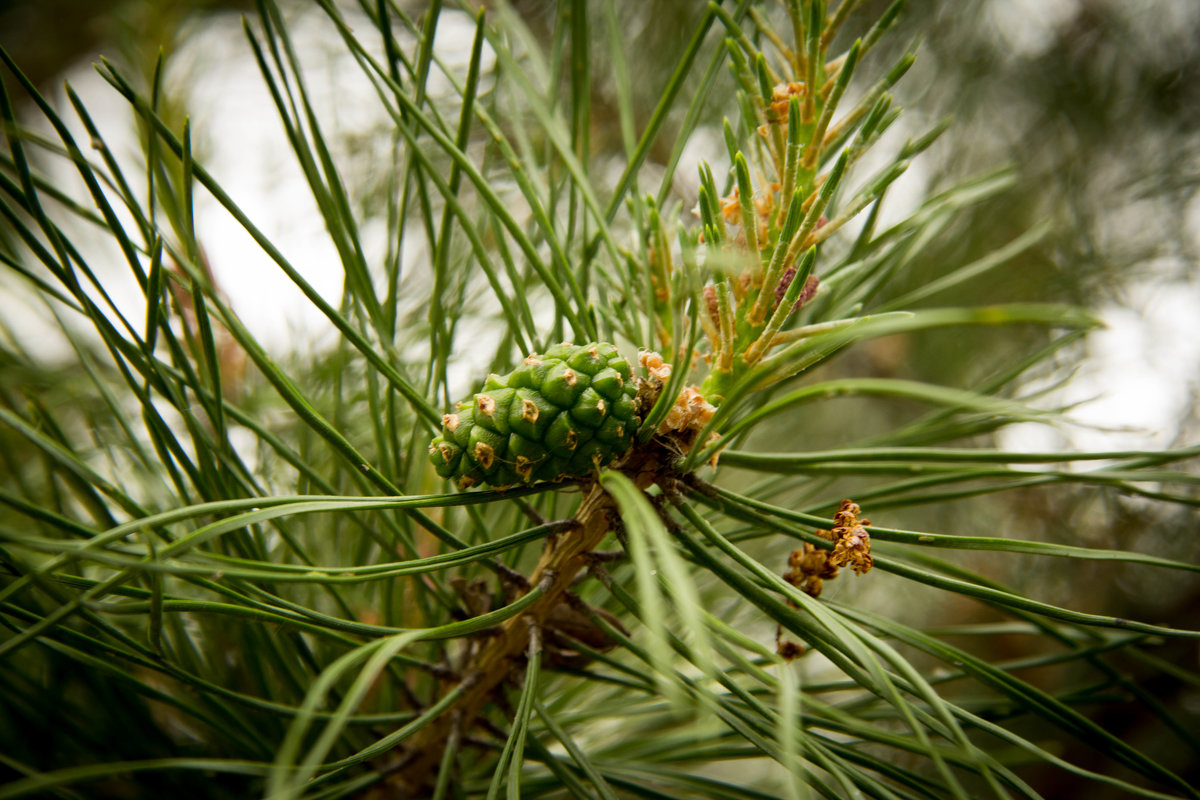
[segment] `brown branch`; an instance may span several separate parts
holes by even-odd
[[[541,627],[556,606],[565,601],[577,574],[592,563],[590,556],[613,528],[617,512],[614,500],[597,484],[592,484],[586,493],[575,516],[573,528],[548,540],[529,584],[541,588],[544,594],[521,615],[507,620],[478,649],[460,673],[472,676],[475,682],[448,711],[419,731],[401,746],[400,758],[405,766],[387,780],[388,792],[377,786],[375,797],[417,797],[428,791],[457,717],[465,735],[489,703],[494,692],[508,677],[512,663],[522,657],[530,644],[530,629]],[[654,483],[657,476],[656,466],[662,464],[662,454],[654,449],[634,450],[620,467],[642,490]]]

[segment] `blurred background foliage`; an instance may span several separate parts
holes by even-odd
[[[919,287],[1045,224],[1045,234],[1003,267],[932,298],[927,304],[984,304],[1032,298],[1153,314],[1135,301],[1154,285],[1195,285],[1200,233],[1200,4],[1187,0],[912,0],[900,23],[905,32],[885,39],[871,59],[889,64],[915,34],[924,38],[915,68],[897,88],[903,140],[951,114],[955,122],[896,189],[897,218],[927,197],[973,174],[1007,163],[1014,170],[1010,188],[957,218],[898,280],[899,290]],[[186,113],[190,72],[215,68],[193,53],[184,63],[171,58],[188,36],[250,10],[251,3],[219,0],[7,0],[0,4],[0,43],[48,94],[102,53],[148,82],[160,48],[166,53],[174,114]],[[1023,539],[1061,539],[1064,529],[1089,547],[1126,549],[1196,563],[1200,558],[1194,506],[1154,505],[1101,488],[1033,487],[960,504],[941,502],[888,510],[891,527],[980,533],[1017,530]],[[1153,571],[1132,564],[964,553],[961,565],[1051,603],[1068,605],[1083,595],[1094,613],[1138,616],[1171,627],[1196,627],[1200,585],[1194,573]],[[63,667],[61,696],[53,699],[11,684],[0,692],[0,741],[30,754],[53,749],[60,764],[107,747],[116,759],[154,757],[143,748],[155,735],[107,727],[96,707],[137,703],[121,682],[49,658],[49,668]],[[1045,332],[1011,328],[1004,336],[968,328],[951,336],[915,334],[866,343],[821,373],[910,378],[970,387],[985,367],[1045,345]],[[648,117],[691,29],[673,22],[695,5],[681,0],[629,0],[621,21],[629,42],[632,97],[640,120]],[[777,424],[760,436],[809,450],[894,430],[914,416],[910,406],[874,400],[809,406],[803,419]],[[10,408],[25,400],[46,405],[46,417],[89,428],[92,384],[68,361],[44,359],[33,373],[24,361],[0,363],[0,387]],[[1200,764],[1140,706],[1105,706],[1100,725],[1200,785]],[[624,140],[617,114],[600,113],[606,103],[617,104],[611,70],[599,46],[589,74],[596,103],[589,121],[593,163],[620,162]],[[1152,694],[1192,731],[1200,730],[1200,688],[1152,664],[1124,663],[1124,679]],[[988,610],[963,598],[947,606],[941,593],[912,592],[907,584],[901,616],[929,628],[989,621]],[[0,469],[17,488],[42,480],[25,440],[0,427]],[[354,379],[338,352],[302,355],[331,404]],[[859,585],[847,577],[828,592],[835,601],[843,591],[865,606],[896,608],[895,581],[876,575]],[[347,173],[371,174],[371,132],[347,124],[326,133],[343,146]],[[557,4],[527,0],[514,4],[535,34],[550,40]],[[1157,444],[1195,440],[1195,403],[1182,403]],[[1186,384],[1194,397],[1197,364],[1186,362],[1143,388],[1147,394]],[[1179,639],[1163,643],[1157,657],[1195,669],[1200,661],[1195,641]],[[994,662],[1028,655],[1029,636],[987,637]],[[1071,796],[1070,775],[1047,767],[1030,781],[1046,796]],[[1073,664],[1020,676],[1049,691],[1072,684]],[[1109,354],[1082,340],[1057,354],[1059,365],[1104,360]],[[689,209],[695,200],[694,168],[677,170],[675,199]],[[355,201],[361,209],[382,208],[383,182],[362,181]],[[671,135],[660,136],[646,169],[663,169],[671,156]],[[720,149],[720,120],[735,109],[707,108],[712,152]],[[142,788],[179,792],[179,775],[148,776]],[[236,149],[237,144],[204,138],[203,118],[197,125],[197,150]],[[191,735],[184,729],[161,742],[164,757]],[[155,703],[149,724],[172,724],[169,708]],[[1083,750],[1063,755],[1092,769],[1106,769]],[[66,715],[88,720],[65,738],[58,724]],[[250,379],[239,390],[248,409],[259,386]],[[1170,342],[1146,338],[1147,360]],[[1024,394],[1046,388],[1035,370]],[[1193,321],[1180,319],[1180,335],[1199,330]],[[1073,432],[1064,429],[1055,441],[1068,447]],[[852,19],[841,36],[859,36]],[[137,741],[137,752],[121,752],[126,741]]]

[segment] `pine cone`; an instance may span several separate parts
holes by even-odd
[[[583,345],[561,344],[526,358],[521,366],[503,376],[490,375],[481,392],[457,404],[455,412],[443,416],[443,432],[431,441],[430,460],[441,477],[455,479],[463,489],[483,482],[498,487],[587,476],[629,449],[641,422],[631,365],[611,343],[591,343]]]

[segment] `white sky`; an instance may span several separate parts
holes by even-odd
[[[241,30],[241,21],[234,15],[221,15],[190,31],[170,73],[187,82],[194,134],[202,160],[236,201],[323,297],[336,306],[341,291],[342,271]],[[1054,430],[1032,425],[1015,426],[1001,438],[1005,447],[1017,450],[1055,449],[1064,445],[1092,449],[1168,445],[1167,434],[1197,388],[1200,363],[1200,289],[1194,280],[1137,284],[1128,289],[1128,303],[1098,310],[1109,327],[1091,336],[1076,380],[1042,402],[1053,405],[1095,398],[1070,413],[1081,425]],[[215,200],[201,192],[196,201],[196,227],[221,287],[251,332],[275,354],[327,346],[334,338],[333,328]],[[342,53],[306,76],[321,118],[332,129],[365,131],[384,123],[377,99],[354,63]],[[991,21],[1015,50],[1033,52],[1048,45],[1053,29],[1068,22],[1078,10],[1078,0],[1013,0],[990,4]],[[67,76],[94,114],[113,150],[136,159],[136,147],[125,103],[86,65]],[[473,27],[468,16],[449,11],[439,25],[440,54],[462,65]],[[299,49],[320,48],[336,54],[342,48],[316,14],[302,15],[291,30]],[[26,342],[50,342],[33,311],[0,286],[7,324],[26,333]],[[136,321],[142,319],[141,300],[123,264],[108,273],[116,299]],[[904,213],[923,193],[926,178],[917,161],[910,176],[895,186],[892,213]],[[705,144],[722,148],[717,139],[686,150],[678,179],[690,180]],[[383,230],[365,229],[369,259],[377,263],[384,253]],[[1200,248],[1200,202],[1192,203],[1188,222]],[[378,170],[396,168],[384,160]]]

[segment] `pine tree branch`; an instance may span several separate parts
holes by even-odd
[[[544,594],[521,616],[506,620],[460,671],[471,684],[454,705],[405,743],[399,757],[406,765],[388,780],[389,797],[410,797],[428,788],[436,778],[435,771],[459,719],[463,733],[469,731],[496,691],[509,676],[512,663],[526,652],[532,627],[542,627],[557,606],[568,601],[577,575],[592,563],[590,556],[619,522],[615,500],[597,483],[591,483],[574,517],[575,524],[570,531],[548,539],[538,564],[529,580],[529,586],[540,588]],[[632,479],[639,489],[645,489],[657,481],[662,463],[670,463],[654,442],[631,452],[618,468]]]

